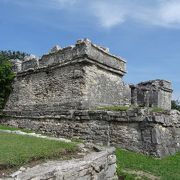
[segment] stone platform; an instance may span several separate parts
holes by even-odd
[[[148,108],[142,109],[136,108],[130,110],[118,112],[107,111],[91,110],[81,110],[59,111],[46,111],[44,112],[40,111],[12,112],[7,112],[11,117],[6,117],[1,120],[0,119],[0,123],[22,128],[28,128],[34,131],[44,133],[51,134],[56,137],[75,138],[79,138],[91,142],[106,145],[110,145],[146,154],[153,155],[158,157],[162,157],[168,155],[174,154],[180,150],[180,111],[167,111],[163,113],[157,113],[149,112]]]

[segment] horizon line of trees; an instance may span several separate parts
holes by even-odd
[[[29,56],[29,54],[24,52],[19,51],[5,50],[0,50],[0,55],[1,55],[5,58],[10,59],[8,60],[15,59],[23,60],[25,56]]]

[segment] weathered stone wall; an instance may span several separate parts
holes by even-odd
[[[162,107],[164,109],[171,109],[171,105],[172,95],[172,91],[168,91],[160,90],[158,96],[158,103],[157,107]]]
[[[148,109],[136,109],[132,110],[124,111],[120,112],[100,111],[71,111],[47,112],[41,113],[41,115],[37,112],[29,112],[30,115],[27,117],[28,112],[24,112],[24,116],[15,112],[11,114],[11,118],[7,118],[3,119],[0,123],[8,124],[14,126],[31,129],[38,132],[53,134],[55,136],[70,138],[80,138],[90,142],[98,143],[106,145],[111,145],[120,147],[138,152],[141,152],[159,157],[172,154],[180,150],[180,113],[177,111],[168,112],[164,113],[152,113],[148,112]]]
[[[53,111],[57,111],[64,108],[71,109],[76,109],[81,108],[82,96],[84,87],[84,80],[82,76],[83,75],[78,73],[82,71],[82,67],[80,64],[71,65],[52,69],[50,68],[45,69],[34,72],[26,72],[21,74],[19,73],[16,78],[13,85],[13,90],[6,105],[5,110],[24,111],[24,110],[41,111],[49,110]]]
[[[16,78],[13,84],[13,90],[6,104],[5,111],[23,111],[28,110],[37,111],[57,111],[65,109],[83,109],[96,108],[97,106],[120,105],[130,104],[130,88],[122,83],[122,77],[125,72],[125,62],[122,60],[108,53],[104,49],[92,44],[89,40],[78,42],[75,46],[62,49],[44,56],[39,60],[33,57],[22,62],[22,66],[18,69]],[[15,67],[18,65],[15,62]]]
[[[130,105],[130,99],[131,95],[130,88],[124,85],[124,84],[121,77],[117,74],[108,71],[98,67],[94,65],[84,66],[85,78],[85,88],[84,90],[85,108],[90,107],[106,106],[121,105]]]
[[[130,88],[125,90],[124,88],[126,87],[123,83],[121,78],[118,74],[113,74],[101,68],[91,64],[87,63],[76,63],[76,64],[54,68],[39,69],[38,71],[32,72],[27,72],[19,73],[16,78],[13,85],[13,91],[10,96],[5,108],[5,111],[10,110],[15,111],[21,111],[28,110],[37,111],[52,110],[57,111],[61,109],[82,109],[95,108],[98,106],[117,105],[121,105],[130,104]],[[128,96],[126,99],[124,93],[125,91]]]
[[[171,109],[171,101],[172,91],[171,82],[165,80],[161,80],[157,79],[159,80],[154,80],[150,81],[142,82],[137,85],[131,85],[131,102],[132,104],[137,105],[141,107],[157,107],[169,110]]]
[[[17,180],[15,179],[24,180],[34,179],[39,180],[45,179],[72,180],[91,180],[89,179],[98,180],[116,180],[118,179],[116,173],[116,157],[114,154],[115,149],[113,148],[109,148],[100,152],[94,152],[87,155],[83,158],[79,159],[64,161],[49,161],[49,162],[37,165],[31,168],[26,169],[22,171],[16,172],[17,176],[6,178],[9,180]]]

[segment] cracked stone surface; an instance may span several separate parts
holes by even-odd
[[[64,161],[49,161],[45,163],[37,165],[31,168],[22,168],[16,172],[14,173],[9,177],[3,179],[10,180],[38,180],[47,179],[68,180],[92,180],[90,179],[97,180],[113,180],[117,179],[116,172],[116,158],[114,154],[115,148],[107,148],[100,152],[93,152],[80,159],[76,159]]]

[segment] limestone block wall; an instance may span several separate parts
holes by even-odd
[[[75,138],[79,138],[90,142],[102,144],[107,145],[111,145],[146,154],[153,155],[158,157],[162,157],[166,155],[174,154],[176,152],[180,151],[180,115],[179,111],[174,111],[163,113],[152,113],[148,112],[148,109],[134,109],[132,110],[124,111],[120,112],[102,111],[93,111],[85,110],[50,112],[24,112],[24,116],[22,113],[12,112],[11,117],[7,117],[1,120],[0,124],[1,123],[23,128],[28,128],[38,132],[51,134],[58,137]],[[27,118],[27,113],[29,115]]]
[[[13,85],[13,90],[6,105],[5,111],[21,111],[28,110],[37,111],[52,110],[57,111],[61,109],[84,109],[95,108],[98,106],[119,105],[123,105],[130,104],[130,88],[128,88],[124,85],[120,76],[107,71],[101,68],[89,63],[76,63],[76,64],[64,66],[56,68],[51,68],[41,69],[34,72],[27,72],[19,73],[16,78]],[[124,92],[126,92],[127,99],[125,97]]]
[[[38,111],[57,111],[65,109],[86,109],[95,108],[98,106],[121,105],[130,105],[130,88],[122,83],[122,78],[125,72],[125,62],[121,59],[112,55],[104,49],[93,44],[88,40],[81,41],[78,41],[75,46],[71,46],[43,56],[39,61],[37,58],[28,59],[22,62],[21,71],[17,70],[17,76],[13,84],[13,90],[6,104],[4,111],[8,114],[9,111],[19,111],[22,113],[27,111],[25,110]]]
[[[76,74],[82,71],[82,68],[80,64],[72,65],[63,67],[55,68],[54,69],[50,68],[45,69],[34,72],[26,72],[21,74],[19,73],[16,78],[13,85],[13,90],[6,105],[5,110],[12,111],[23,111],[27,110],[38,111],[52,110],[57,111],[64,108],[71,109],[77,109],[81,107],[82,97],[84,83],[84,79],[82,78],[82,74]]]
[[[131,85],[131,103],[135,105],[137,105],[141,107],[158,107],[166,110],[170,110],[171,108],[171,103],[172,91],[171,82],[165,80],[161,80],[157,79],[157,80],[148,81],[139,83],[138,85]]]
[[[84,94],[84,107],[92,107],[105,106],[126,105],[130,105],[130,100],[131,94],[130,88],[129,88],[123,84],[122,77],[121,77],[117,74],[108,71],[91,64],[89,65],[84,67],[85,76],[85,86],[83,94]]]
[[[171,109],[171,104],[172,94],[172,90],[170,91],[160,90],[158,96],[158,107],[161,107],[165,109]]]

